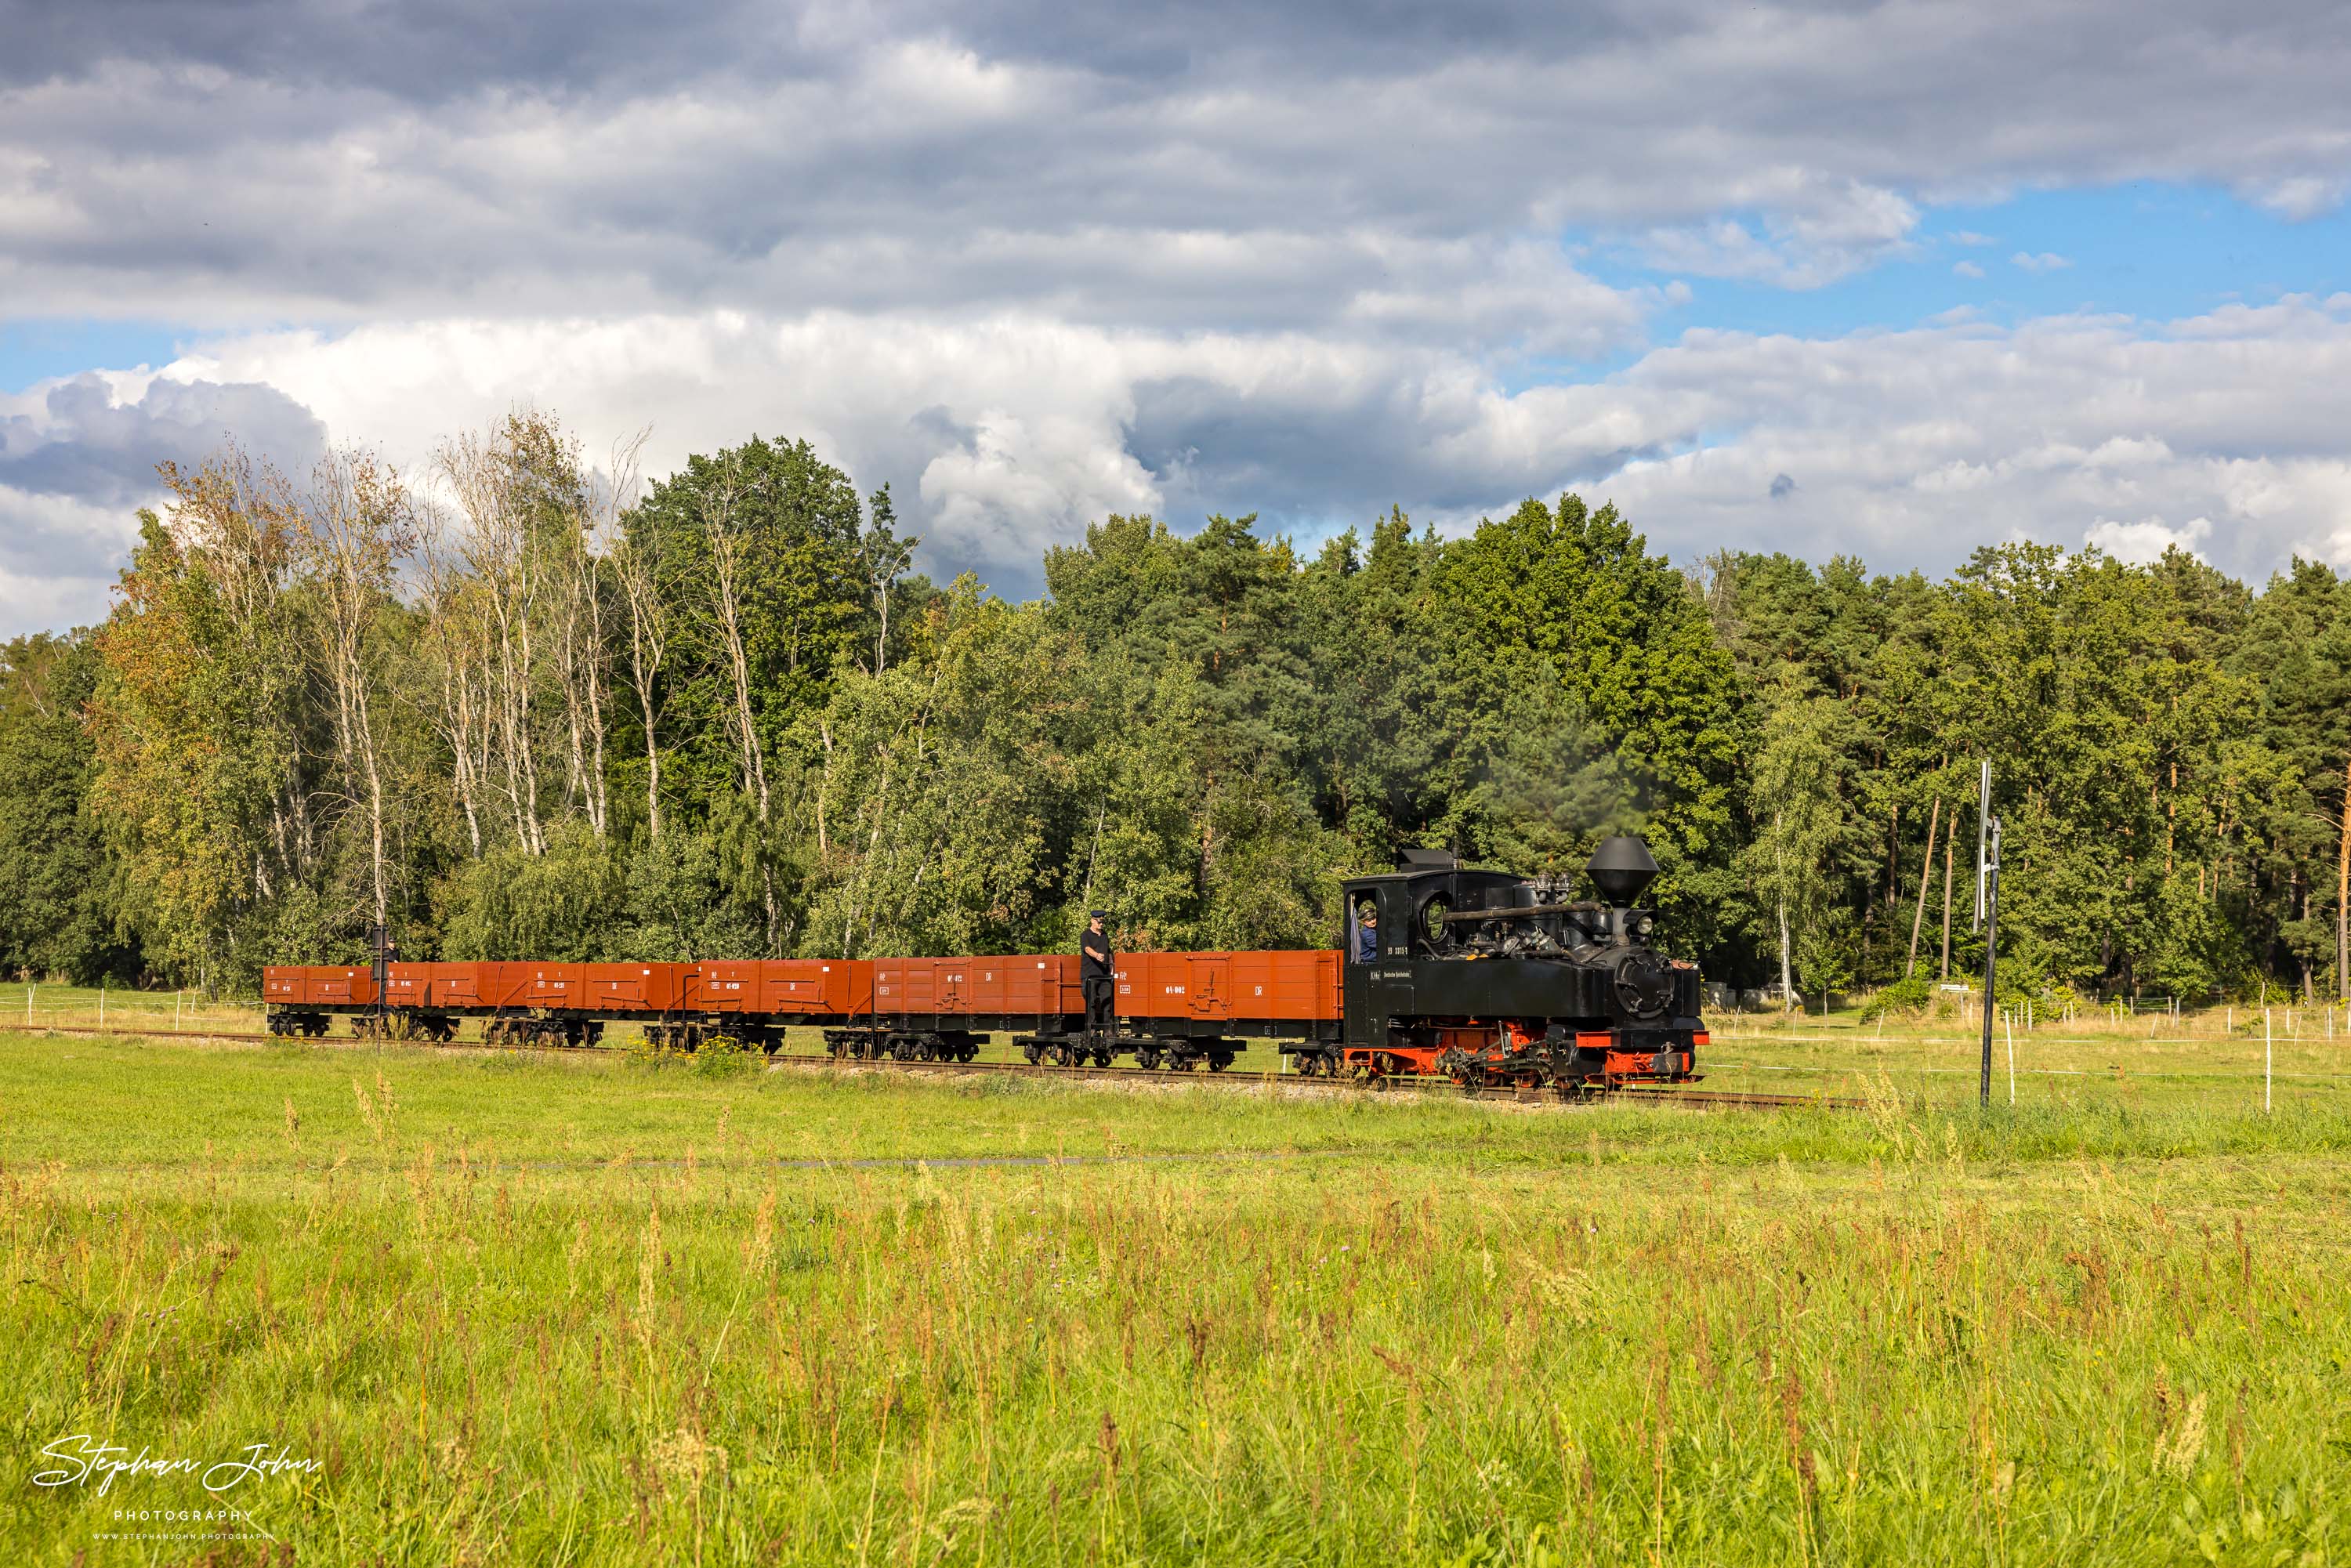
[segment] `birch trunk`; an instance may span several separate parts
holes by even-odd
[[[1922,862],[1921,881],[1914,911],[1913,929],[1910,937],[1908,958],[1906,967],[1906,979],[1915,974],[1916,956],[1923,923],[1923,915],[1929,885],[1932,881],[1933,846],[1939,821],[1939,795],[1934,801]]]
[[[650,840],[657,844],[661,836],[661,762],[658,740],[658,681],[667,647],[667,628],[653,567],[639,545],[623,542],[614,552],[615,567],[630,617],[631,679],[644,732],[647,766],[646,802]]]
[[[1946,848],[1943,871],[1943,901],[1941,939],[1940,979],[1949,982],[1950,971],[1952,905],[1952,880],[1956,834],[1959,813],[1955,808],[1954,818],[1946,831]]]

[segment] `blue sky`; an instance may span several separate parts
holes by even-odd
[[[2065,313],[2117,313],[2153,322],[2201,315],[2230,303],[2266,304],[2291,293],[2329,294],[2351,287],[2351,219],[2341,211],[2303,221],[2286,220],[2214,189],[2135,182],[2118,186],[2026,191],[2001,202],[1924,208],[1914,255],[1893,256],[1836,282],[1806,290],[1723,279],[1695,283],[1692,305],[1660,320],[1662,329],[1686,325],[1820,337],[1873,327],[1907,327],[1962,308],[2002,322]],[[2020,265],[2019,256],[2063,258],[2063,266]],[[1962,265],[1980,268],[1982,277],[1959,275]]]
[[[564,418],[592,454],[643,429],[650,473],[753,433],[806,435],[866,488],[888,481],[935,576],[972,569],[1006,593],[1034,591],[1040,554],[1109,511],[1250,512],[1310,538],[1400,507],[1445,529],[1568,486],[1616,501],[1676,559],[1751,547],[1942,571],[1982,543],[2025,537],[2142,557],[2178,545],[2257,581],[2298,553],[2351,566],[2351,431],[2335,413],[2351,373],[2351,11],[2294,0],[2240,15],[2178,0],[1972,5],[1483,3],[1422,12],[1186,0],[1145,13],[1073,13],[1021,0],[839,7],[686,0],[656,16],[607,2],[346,15],[283,0],[0,4],[0,632],[102,615],[158,461],[195,462],[231,438],[298,473],[329,443],[366,443],[420,473],[436,443],[528,401]]]
[[[176,345],[188,335],[160,324],[86,318],[61,319],[16,318],[0,319],[0,391],[24,392],[38,382],[72,375],[96,368],[166,364],[176,356]]]

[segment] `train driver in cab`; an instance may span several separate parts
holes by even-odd
[[[1090,911],[1088,925],[1081,939],[1081,977],[1087,1031],[1107,1035],[1114,1031],[1113,990],[1113,952],[1104,929],[1106,911]]]
[[[1371,902],[1366,902],[1359,907],[1355,958],[1360,963],[1371,963],[1376,961],[1379,953],[1375,906]]]

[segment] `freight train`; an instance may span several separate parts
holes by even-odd
[[[1623,837],[1604,841],[1584,869],[1603,898],[1574,902],[1566,875],[1519,876],[1465,868],[1443,852],[1406,851],[1396,871],[1345,881],[1343,944],[1338,950],[1125,953],[1115,963],[1115,1030],[1087,1030],[1077,957],[1064,955],[580,964],[525,961],[270,967],[264,976],[270,1033],[316,1038],[344,1015],[358,1036],[448,1041],[463,1019],[481,1019],[489,1043],[594,1045],[613,1021],[639,1024],[653,1045],[690,1051],[711,1041],[774,1052],[792,1028],[814,1029],[839,1059],[971,1062],[988,1036],[1007,1035],[1029,1063],[1107,1066],[1123,1054],[1145,1069],[1225,1071],[1250,1040],[1272,1040],[1301,1074],[1371,1080],[1440,1075],[1468,1085],[1549,1086],[1570,1092],[1693,1080],[1708,1037],[1701,1025],[1699,972],[1654,946],[1655,915],[1637,904],[1657,871],[1645,843]]]

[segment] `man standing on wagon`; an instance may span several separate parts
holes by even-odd
[[[1114,1031],[1113,992],[1113,954],[1104,929],[1106,911],[1090,911],[1088,926],[1081,939],[1081,984],[1086,1012],[1086,1030],[1106,1036]]]

